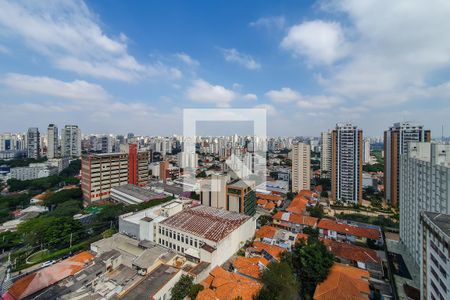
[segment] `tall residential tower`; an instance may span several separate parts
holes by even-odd
[[[310,188],[311,169],[310,162],[310,145],[302,143],[298,143],[293,145],[292,152],[292,171],[291,175],[292,185],[292,192],[298,192],[302,190],[309,190]]]
[[[384,132],[384,150],[385,162],[384,177],[385,197],[386,201],[394,207],[398,207],[400,191],[399,193],[400,167],[400,156],[408,153],[408,142],[429,142],[431,137],[430,130],[424,130],[422,125],[414,124],[410,122],[400,122],[392,124],[394,125]]]
[[[77,157],[81,156],[81,132],[77,125],[66,125],[62,132],[61,155],[61,156],[66,157]]]
[[[332,155],[331,150],[332,152],[332,130],[327,130],[329,131],[323,132],[321,134],[321,159],[320,163],[321,171],[321,177],[324,178],[330,178],[331,176]]]
[[[331,193],[333,201],[343,201],[356,204],[360,204],[362,200],[362,178],[363,144],[363,132],[354,125],[347,123],[338,123],[332,133],[332,159],[331,184],[332,186]]]
[[[51,159],[57,157],[58,155],[58,148],[59,142],[58,131],[58,127],[54,124],[49,124],[47,134],[47,140],[48,138],[47,147],[47,158]]]
[[[36,159],[40,157],[40,133],[38,128],[34,127],[33,128],[29,128],[27,132],[27,154],[28,158],[32,158]]]

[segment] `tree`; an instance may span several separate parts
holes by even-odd
[[[193,278],[190,276],[186,275],[182,275],[180,279],[174,286],[171,291],[171,300],[182,300],[187,296],[188,296],[190,292],[193,285]]]
[[[81,200],[75,200],[71,199],[69,200],[57,205],[56,209],[53,209],[55,210],[49,212],[46,216],[59,217],[71,217],[80,212],[82,207],[83,207],[82,202]]]
[[[256,299],[261,300],[270,300],[274,299],[287,300],[294,300],[299,299],[298,290],[298,283],[293,273],[291,266],[285,260],[280,262],[272,262],[267,266],[262,275],[261,280],[263,284],[263,287],[260,291],[256,297]]]
[[[324,216],[324,211],[321,205],[317,204],[316,205],[311,207],[307,207],[307,210],[313,218],[314,217],[320,219]]]
[[[317,284],[325,280],[334,261],[334,255],[329,252],[324,244],[320,241],[308,241],[308,244],[302,241],[296,244],[293,253],[293,264],[294,270],[300,282],[302,297],[308,296],[312,297]]]
[[[188,296],[192,299],[196,299],[198,293],[204,289],[203,285],[199,284],[195,284],[193,285],[192,285],[189,291],[189,292]]]

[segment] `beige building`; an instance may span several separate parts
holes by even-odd
[[[321,135],[321,159],[320,163],[321,171],[321,177],[324,178],[331,178],[332,156],[332,130],[327,130],[329,131],[322,132]]]
[[[310,145],[302,143],[297,144],[293,145],[292,152],[292,172],[291,176],[292,184],[292,192],[298,192],[302,190],[309,190],[310,188],[311,171],[310,160]]]
[[[200,200],[203,205],[212,207],[216,208],[227,209],[226,199],[227,201],[227,183],[228,177],[223,175],[212,174],[210,179],[206,179],[201,183],[200,196]]]

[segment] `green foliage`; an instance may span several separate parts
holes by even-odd
[[[320,178],[317,183],[317,184],[322,186],[322,190],[325,191],[330,191],[331,189],[331,179],[327,178]]]
[[[51,249],[58,249],[69,246],[70,240],[70,236],[72,233],[72,242],[77,242],[86,236],[82,224],[78,221],[70,217],[41,217],[29,220],[23,223],[18,226],[18,233],[23,234],[26,244],[31,247],[42,245],[46,248]]]
[[[307,207],[307,211],[310,213],[310,216],[321,219],[324,215],[324,211],[321,205],[317,204],[316,205],[311,207]]]
[[[272,220],[272,217],[270,216],[265,215],[261,215],[258,220],[259,220],[260,225],[262,226],[270,224]]]
[[[56,209],[53,210],[49,212],[46,216],[57,217],[72,217],[76,214],[80,212],[83,206],[82,201],[80,200],[71,200],[73,199],[66,201],[57,205]]]
[[[288,262],[282,261],[280,262],[271,262],[264,271],[262,275],[261,279],[263,286],[259,293],[256,297],[256,299],[261,300],[270,300],[274,299],[287,300],[292,300],[299,299],[298,290],[298,283],[291,267]]]
[[[287,200],[293,200],[297,194],[297,193],[292,192],[288,192],[287,195]]]
[[[44,199],[44,204],[48,207],[53,207],[54,205],[58,205],[64,202],[71,200],[80,200],[81,202],[82,196],[82,192],[80,188],[75,188],[77,189],[70,189],[62,190],[56,193],[51,194]]]
[[[357,213],[353,213],[351,214],[340,214],[335,216],[339,218],[339,219],[343,219],[348,220],[365,223],[367,223],[384,227],[398,228],[399,226],[398,222],[395,222],[390,218],[379,216],[380,217],[374,216],[370,216],[362,214]]]
[[[366,172],[383,172],[384,170],[384,164],[378,163],[374,163],[376,164],[369,164],[363,165],[363,171]]]
[[[323,190],[320,194],[320,197],[325,198],[329,197],[328,196],[328,192],[324,191]]]
[[[325,245],[319,241],[312,242],[308,240],[308,244],[302,241],[297,243],[293,251],[293,267],[301,286],[301,294],[303,297],[308,296],[312,298],[315,289],[318,283],[322,282],[327,276],[331,267],[334,262],[334,254],[329,253]]]
[[[192,285],[189,291],[189,292],[188,296],[192,299],[196,299],[198,293],[204,289],[203,285],[199,284],[195,284],[193,285]]]
[[[182,300],[187,296],[188,296],[190,292],[193,285],[193,278],[190,276],[186,275],[182,275],[180,279],[174,286],[171,291],[171,300]]]
[[[16,232],[7,231],[5,232],[0,233],[0,250],[3,250],[7,251],[17,246],[17,245],[22,243],[22,240],[21,235]]]
[[[115,234],[117,232],[113,229],[109,229],[105,230],[102,234],[102,238],[108,238]]]
[[[81,169],[81,161],[82,160],[78,159],[70,162],[69,166],[65,169],[59,174],[62,177],[70,177],[78,175]]]
[[[205,171],[201,171],[200,173],[195,176],[198,178],[206,178],[207,176]]]
[[[12,168],[19,167],[23,167],[27,166],[31,163],[39,163],[44,162],[48,159],[45,157],[37,159],[29,158],[24,158],[8,160],[0,160],[0,165],[6,165]]]

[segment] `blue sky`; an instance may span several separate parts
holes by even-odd
[[[450,133],[450,84],[449,80],[450,40],[445,38],[450,30],[450,1],[377,0],[311,1],[10,1],[0,0],[0,131],[22,131],[31,126],[39,126],[43,131],[49,123],[63,124],[76,123],[86,133],[125,133],[133,130],[136,134],[165,135],[182,132],[182,108],[242,107],[249,108],[266,108],[268,112],[268,134],[273,135],[316,135],[340,121],[350,121],[358,125],[370,136],[378,136],[395,121],[410,120],[424,124],[439,136],[442,124]]]

